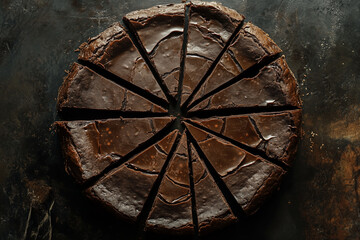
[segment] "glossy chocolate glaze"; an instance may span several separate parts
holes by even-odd
[[[182,104],[192,92],[198,84],[220,52],[222,48],[222,45],[214,39],[213,39],[209,33],[208,37],[205,32],[201,32],[201,26],[191,25],[193,24],[189,23],[188,38],[187,53],[185,62],[184,79],[183,83]]]
[[[150,138],[173,119],[169,117],[162,118],[132,119],[116,119],[88,121],[57,122],[57,128],[61,136],[64,154],[66,161],[66,169],[77,181],[81,183],[98,174],[113,162],[119,160],[142,143]]]
[[[229,50],[232,51],[237,61],[241,66],[242,69],[247,69],[255,64],[260,62],[263,58],[278,54],[282,52],[282,51],[273,41],[268,34],[256,26],[249,22],[243,26],[234,42],[230,45]]]
[[[208,234],[210,232],[223,227],[224,226],[236,222],[237,219],[231,211],[224,198],[220,190],[217,186],[213,179],[207,171],[205,166],[198,155],[194,147],[191,145],[192,160],[192,164],[194,179],[194,187],[196,203],[197,218],[199,227],[199,231],[200,235]],[[200,176],[199,178],[194,176]]]
[[[210,59],[210,60],[214,61],[223,48],[223,44],[219,40],[215,38],[217,36],[214,36],[216,33],[211,32],[207,29],[199,25],[192,23],[190,18],[189,28],[188,30],[188,34],[187,55],[197,55],[201,56],[206,59]]]
[[[88,189],[87,188],[87,193],[90,198],[98,201],[102,204],[106,206],[109,210],[114,211],[123,218],[134,222],[138,217],[141,211],[152,186],[156,179],[166,159],[170,149],[173,144],[178,131],[175,130],[156,144],[151,146],[130,160],[101,179]]]
[[[191,196],[189,184],[189,179],[190,181],[188,163],[189,164],[186,134],[183,134],[180,140],[179,144],[175,153],[170,161],[167,171],[164,176],[161,183],[152,209],[146,223],[146,228],[155,231],[165,232],[171,230],[172,233],[187,234],[194,234],[194,228],[192,219],[191,200]]]
[[[178,93],[179,77],[179,70],[181,55],[181,50],[183,39],[182,32],[181,35],[175,35],[169,38],[162,40],[153,51],[150,57],[154,63],[159,73],[163,79],[168,88],[171,95],[174,96]]]
[[[281,50],[266,33],[256,26],[248,22],[242,27],[234,41],[231,44],[212,73],[204,84],[201,91],[196,94],[193,101],[201,97],[240,74],[240,73],[258,63],[265,58],[281,53]]]
[[[191,111],[202,110],[222,109],[229,108],[256,107],[271,106],[287,106],[300,107],[301,104],[298,93],[296,79],[289,68],[283,56],[269,65],[262,68],[256,76],[252,78],[245,78],[240,80],[234,84],[216,93],[195,106]]]
[[[196,24],[204,27],[210,31],[216,34],[220,37],[223,42],[226,42],[234,31],[238,24],[239,24],[244,20],[244,16],[235,11],[224,6],[220,3],[214,2],[210,2],[194,1],[190,3],[190,23]]]
[[[156,81],[149,68],[145,63],[131,40],[123,28],[119,23],[116,23],[97,36],[88,40],[88,42],[84,43],[79,47],[80,51],[78,58],[81,60],[93,63],[129,82],[150,92],[159,97],[166,99],[164,94]]]
[[[214,70],[210,75],[208,79],[202,85],[200,89],[196,94],[194,99],[201,97],[220,86],[224,83],[240,74],[242,71],[234,61],[230,54],[226,51],[223,56],[219,62],[216,66]]]
[[[212,63],[220,53],[225,44],[233,33],[238,25],[243,21],[244,17],[241,15],[215,2],[194,2],[189,3],[190,9],[188,35],[187,54],[185,62],[185,77],[183,85],[183,90],[185,94],[182,98],[181,104],[188,98],[185,96],[190,94],[198,84]],[[192,67],[194,56],[197,56],[196,60],[198,66],[209,66],[198,69]],[[222,74],[224,73],[218,70],[215,74]]]
[[[116,110],[121,111],[157,112],[165,112],[166,110],[159,106],[154,104],[148,100],[118,85],[96,73],[88,68],[77,63],[74,63],[68,75],[65,79],[59,91],[58,100],[58,110],[62,112],[62,108],[86,109]]]
[[[279,186],[285,171],[279,167],[258,157],[257,158],[253,155],[247,154],[244,164],[239,166],[234,173],[228,175],[223,178],[225,183],[245,212],[246,214],[250,215],[255,213]]]
[[[161,40],[169,35],[174,32],[183,32],[184,28],[184,21],[185,13],[184,4],[169,4],[167,5],[160,5],[145,9],[134,11],[129,13],[124,16],[124,21],[129,22],[132,29],[136,31],[146,51],[150,53],[154,48]]]
[[[262,115],[258,114],[253,116],[251,116],[262,138],[265,143],[258,146],[258,148],[265,152],[268,156],[272,158],[276,158],[288,165],[291,165],[295,154],[297,149],[297,145],[298,141],[301,136],[301,117],[302,113],[300,109],[274,115]]]
[[[223,180],[226,185],[245,212],[249,215],[255,213],[262,204],[278,186],[285,171],[281,168],[273,164],[258,156],[253,155],[246,151],[213,135],[208,134],[208,138],[198,143],[201,149],[209,161]],[[195,127],[187,124],[187,128],[192,134]],[[198,141],[203,138],[197,139],[199,135],[194,132],[193,136]],[[198,132],[203,130],[197,129]]]
[[[259,114],[242,115],[238,116],[214,117],[215,118],[192,120],[192,121],[220,134],[253,148],[257,149],[265,153],[268,157],[279,160],[288,165],[290,165],[296,150],[297,141],[300,136],[300,128],[301,110],[290,110],[290,111]]]
[[[179,69],[183,42],[184,23],[185,15],[185,8],[184,4],[168,4],[170,5],[156,6],[148,9],[132,12],[125,15],[124,19],[129,25],[132,30],[136,31],[137,35],[148,54],[156,69],[165,82],[171,95],[174,96],[177,94],[178,86],[178,79],[171,77],[166,78],[166,76],[175,71],[175,69]]]
[[[200,80],[206,72],[207,70],[211,65],[212,61],[203,57],[195,55],[191,55],[189,54],[186,56],[185,67],[182,94],[181,103],[184,103],[185,101],[189,96],[195,88]]]

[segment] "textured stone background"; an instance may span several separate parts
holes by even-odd
[[[51,125],[57,118],[55,107],[55,98],[66,69],[76,58],[74,51],[80,43],[100,32],[129,11],[169,2],[162,0],[120,1],[112,0],[0,0],[0,7],[0,213],[0,239],[132,239],[132,228],[98,209],[82,196],[79,189],[65,172],[56,136],[51,130]],[[259,213],[240,226],[232,227],[212,236],[215,240],[222,234],[244,239],[360,239],[360,101],[360,2],[356,0],[282,0],[264,1],[230,0],[220,1],[246,15],[248,20],[263,28],[279,45],[285,52],[288,62],[298,79],[304,104],[303,130],[304,134],[293,170],[286,179],[281,189]]]

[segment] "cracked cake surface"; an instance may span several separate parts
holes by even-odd
[[[255,213],[280,185],[283,178],[290,168],[295,157],[301,126],[301,103],[296,80],[279,48],[269,35],[250,22],[246,22],[243,15],[216,2],[201,2],[196,1],[183,4],[160,5],[126,14],[123,18],[125,24],[115,23],[103,32],[80,45],[78,62],[73,63],[58,92],[57,109],[62,120],[56,122],[57,129],[65,161],[65,171],[85,187],[85,195],[97,204],[127,221],[133,222],[139,231],[151,231],[160,234],[183,235],[205,235],[235,223],[244,221],[246,217]]]

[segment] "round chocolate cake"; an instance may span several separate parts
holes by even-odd
[[[59,91],[58,100],[58,111],[64,120],[56,123],[66,162],[66,170],[79,184],[85,184],[87,196],[124,219],[135,222],[141,230],[148,230],[170,234],[203,234],[228,225],[256,212],[271,194],[278,188],[282,178],[292,164],[299,135],[301,108],[297,83],[278,46],[261,29],[249,22],[244,22],[244,16],[215,2],[190,2],[192,3],[158,6],[129,13],[123,17],[124,26],[117,23],[79,47],[78,62],[73,64]]]

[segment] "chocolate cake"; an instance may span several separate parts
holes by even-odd
[[[63,120],[56,122],[57,129],[65,160],[65,169],[77,182],[86,186],[85,194],[96,203],[123,219],[135,223],[140,231],[150,231],[162,234],[203,235],[234,223],[243,221],[248,216],[254,214],[280,185],[282,179],[292,165],[300,135],[301,105],[296,80],[279,48],[264,31],[249,22],[244,22],[244,16],[215,2],[191,2],[183,4],[162,5],[129,13],[123,17],[125,26],[116,23],[95,37],[80,45],[78,62],[74,63],[59,90],[57,108]]]

